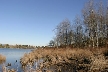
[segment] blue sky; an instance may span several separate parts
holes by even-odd
[[[87,0],[0,0],[0,43],[7,44],[5,43],[12,44],[23,44],[34,45],[38,46],[47,45],[52,38],[53,38],[55,33],[54,34],[53,30],[60,22],[66,18],[67,18],[72,22],[74,19],[76,15],[80,15],[81,13],[81,11],[84,6],[85,2],[89,1]]]

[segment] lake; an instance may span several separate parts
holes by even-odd
[[[7,68],[12,68],[17,69],[18,67],[18,72],[23,72],[21,66],[20,62],[20,58],[25,54],[23,53],[28,53],[32,51],[34,49],[24,49],[10,48],[0,48],[0,54],[4,55],[5,57],[6,55],[6,62],[3,64],[8,65],[6,64],[11,63],[11,66]],[[2,64],[0,64],[0,72],[1,72]]]

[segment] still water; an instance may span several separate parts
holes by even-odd
[[[28,53],[32,51],[34,49],[22,49],[8,48],[0,48],[0,54],[4,55],[5,57],[6,55],[6,62],[3,64],[8,65],[6,64],[11,63],[11,66],[7,68],[11,68],[18,69],[18,72],[23,72],[21,66],[20,62],[20,58],[25,54],[23,53]],[[1,72],[2,64],[0,64],[0,72]]]

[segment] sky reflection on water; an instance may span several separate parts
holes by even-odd
[[[23,69],[21,69],[20,58],[25,54],[23,53],[27,53],[32,52],[30,51],[34,49],[15,49],[11,48],[13,49],[4,48],[0,48],[0,54],[4,55],[5,57],[6,55],[6,62],[3,64],[8,65],[6,64],[11,63],[11,67],[8,68],[13,68],[17,69],[17,66],[19,71],[19,72]],[[2,65],[0,65],[0,70],[1,72]],[[17,59],[17,63],[16,61]]]

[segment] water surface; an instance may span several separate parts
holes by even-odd
[[[12,68],[17,69],[18,67],[18,72],[22,72],[21,64],[20,63],[20,58],[25,54],[23,53],[27,53],[32,52],[30,51],[34,49],[23,49],[9,48],[0,48],[0,54],[4,55],[5,57],[6,55],[6,62],[3,64],[8,65],[6,64],[11,63],[11,66],[7,68]],[[2,65],[1,63],[0,67],[0,71],[1,71]]]

